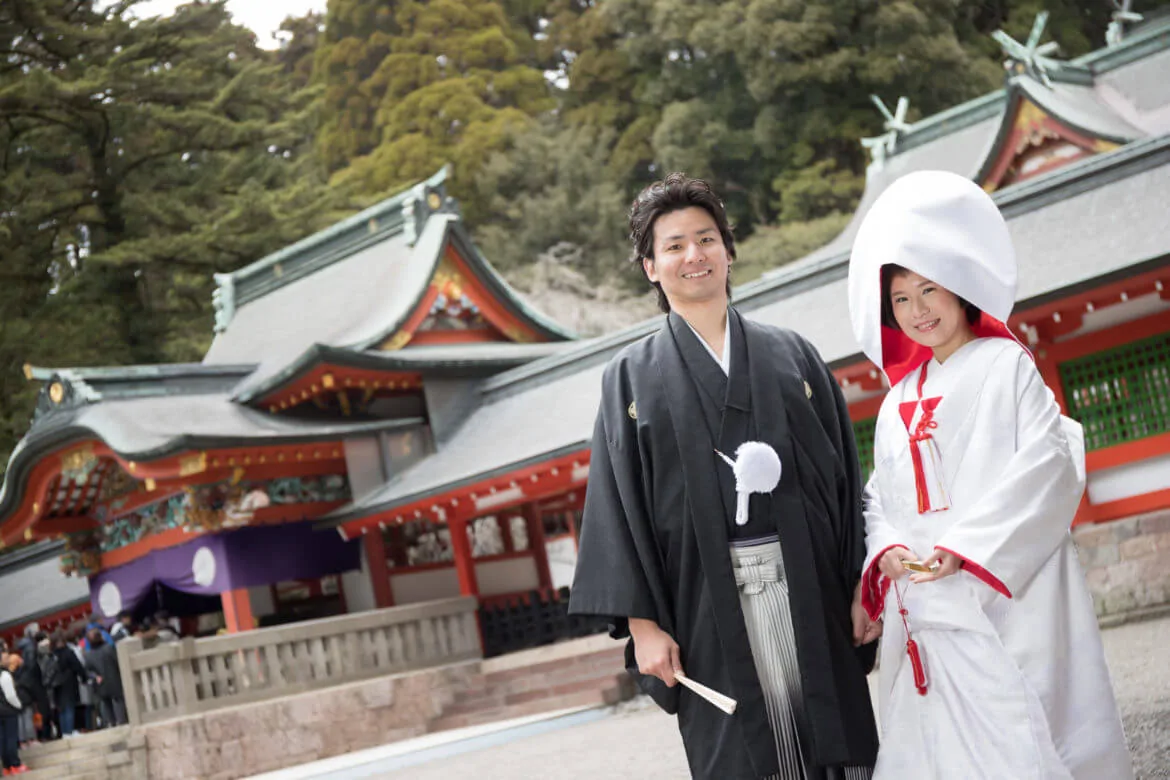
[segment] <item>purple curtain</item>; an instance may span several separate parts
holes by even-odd
[[[130,563],[100,572],[90,578],[91,601],[97,614],[110,619],[123,610],[132,610],[150,591],[156,582],[182,592],[203,595],[215,595],[232,590],[294,579],[308,579],[360,568],[360,541],[343,541],[334,530],[314,531],[310,522],[250,527],[214,534],[201,535],[184,544],[152,552]]]

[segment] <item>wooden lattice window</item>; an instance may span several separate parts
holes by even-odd
[[[877,416],[853,422],[854,437],[858,454],[858,458],[861,468],[861,478],[863,485],[868,480],[874,469],[874,442]]]
[[[1070,415],[1084,425],[1086,450],[1092,451],[1164,433],[1170,430],[1170,332],[1059,364],[1059,370]]]

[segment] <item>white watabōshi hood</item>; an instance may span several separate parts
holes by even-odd
[[[849,299],[853,331],[866,356],[884,371],[892,386],[931,357],[931,350],[915,343],[901,331],[881,326],[881,268],[887,264],[897,264],[939,284],[982,310],[983,316],[973,329],[977,335],[1015,338],[1005,325],[1014,305],[1017,281],[1016,258],[1006,223],[990,196],[969,179],[946,171],[918,171],[898,179],[880,195],[866,215],[854,240],[849,269]]]

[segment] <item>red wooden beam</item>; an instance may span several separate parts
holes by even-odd
[[[376,605],[379,609],[394,606],[394,599],[391,584],[384,537],[380,528],[374,528],[371,532],[363,534],[363,544]]]
[[[301,521],[316,518],[333,510],[348,502],[344,501],[321,501],[304,503],[286,504],[274,504],[254,510],[249,525],[267,525]]]
[[[380,524],[400,523],[408,520],[425,518],[435,522],[465,521],[489,514],[497,514],[526,503],[561,494],[577,487],[584,489],[589,459],[589,450],[583,449],[562,457],[525,467],[449,491],[353,520],[341,526],[343,538],[353,538],[362,532],[362,528],[372,528]],[[495,501],[492,496],[501,496],[501,500]]]
[[[1008,324],[1015,333],[1019,333],[1021,324],[1025,323],[1039,328],[1042,338],[1049,322],[1061,326],[1054,333],[1059,336],[1067,321],[1073,321],[1079,328],[1081,316],[1091,307],[1095,311],[1123,302],[1122,296],[1131,299],[1157,292],[1165,300],[1170,292],[1170,265],[1098,286],[1086,291],[1037,306],[1018,310],[1009,318]],[[1060,316],[1061,324],[1054,323],[1054,316]]]
[[[252,611],[248,589],[242,588],[221,593],[221,598],[227,633],[238,633],[253,630],[257,625]]]
[[[1081,336],[1046,348],[1046,358],[1059,363],[1115,348],[1122,345],[1170,332],[1170,311],[1165,311],[1110,328]]]
[[[1170,453],[1170,432],[1090,451],[1086,455],[1086,469],[1090,472],[1114,467],[1163,455]]]
[[[421,373],[415,372],[352,367],[321,363],[294,381],[277,388],[251,403],[272,412],[279,412],[324,396],[329,396],[345,390],[372,390],[380,393],[413,392],[420,390],[422,386]]]
[[[867,420],[877,415],[885,398],[885,393],[862,400],[849,405],[848,409],[851,420],[855,421]]]
[[[460,594],[466,596],[470,595],[478,597],[479,591],[475,568],[475,563],[467,533],[467,522],[463,520],[454,520],[449,525],[452,547],[454,554],[455,564],[460,590]]]
[[[504,342],[508,340],[506,336],[494,328],[477,328],[462,330],[434,330],[414,333],[410,341],[411,346]]]
[[[1170,489],[1166,489],[1105,503],[1091,505],[1091,517],[1089,521],[1094,523],[1110,521],[1170,508]]]
[[[59,516],[61,517],[44,518],[34,526],[34,537],[41,539],[50,539],[62,534],[73,533],[95,530],[99,527],[96,520],[88,516]]]
[[[523,506],[523,514],[527,525],[529,540],[529,546],[532,551],[537,570],[539,589],[552,589],[552,583],[543,525],[543,519],[535,504],[529,503]]]

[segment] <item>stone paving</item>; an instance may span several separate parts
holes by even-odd
[[[621,706],[611,718],[448,758],[377,776],[386,780],[447,780],[464,777],[479,780],[593,780],[597,778],[637,778],[641,780],[675,780],[689,777],[681,742],[674,720],[638,699]],[[1103,632],[1108,658],[1139,780],[1170,780],[1170,658],[1170,616],[1111,628]]]

